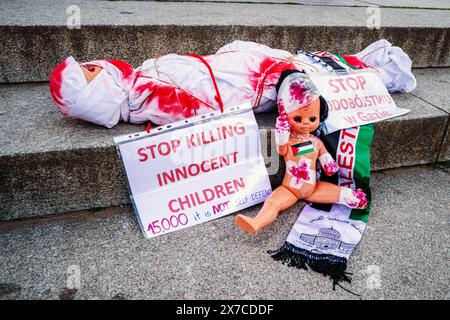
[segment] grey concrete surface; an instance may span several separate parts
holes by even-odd
[[[410,94],[392,94],[393,97],[396,102],[397,106],[406,108],[411,110],[411,112],[403,116],[386,120],[375,124],[375,132],[373,142],[371,148],[371,155],[372,169],[377,170],[418,164],[431,163],[437,159],[445,133],[446,122],[448,121],[448,114],[434,107],[428,103]]]
[[[128,193],[112,137],[122,134],[144,130],[144,125],[133,125],[122,123],[113,129],[108,129],[75,119],[64,118],[52,103],[46,84],[0,85],[0,119],[4,125],[0,127],[0,191],[0,221],[24,218],[42,215],[124,204],[129,202]],[[371,157],[374,170],[434,162],[437,158],[444,136],[448,117],[447,113],[410,94],[394,95],[398,106],[410,109],[410,114],[375,124],[375,133]],[[261,132],[263,152],[269,172],[272,184],[276,185],[281,181],[284,164],[269,143],[273,143],[265,132]],[[273,128],[276,116],[276,112],[257,115],[257,120],[261,129],[269,130]],[[424,83],[420,80],[419,87]]]
[[[87,212],[22,222],[0,223],[0,299],[247,299],[360,299],[338,288],[333,292],[330,281],[317,273],[290,268],[272,260],[265,250],[277,248],[283,244],[303,205],[299,203],[285,212],[267,229],[256,235],[249,235],[237,230],[234,224],[234,214],[200,225],[148,240],[144,238],[129,207],[113,207],[97,213]],[[450,218],[448,191],[450,187],[450,169],[443,167],[415,167],[377,172],[372,175],[373,209],[361,242],[349,260],[348,270],[354,273],[352,284],[342,284],[365,299],[448,299],[450,292],[449,222]],[[81,287],[77,290],[69,287],[74,274],[69,270],[79,270]],[[258,205],[243,212],[253,216],[260,209]]]
[[[368,0],[364,2],[384,7],[388,7],[419,8],[442,9],[450,9],[450,2],[446,0]]]
[[[438,70],[426,69],[419,69],[414,71],[418,82],[421,84],[413,93],[417,97],[428,102],[434,106],[450,114],[450,98],[448,94],[450,86],[450,68],[443,68]],[[438,159],[440,161],[446,161],[450,160],[450,142],[449,129],[447,129]]]
[[[416,67],[450,66],[450,10],[432,10],[383,8],[380,12],[380,29],[367,29],[369,15],[364,7],[336,7],[277,4],[226,3],[222,4],[189,2],[155,2],[139,1],[135,2],[87,1],[61,1],[23,0],[3,2],[0,14],[0,32],[3,40],[0,44],[0,83],[47,81],[49,74],[55,65],[71,54],[81,61],[102,58],[116,58],[138,65],[148,58],[170,53],[212,53],[225,44],[237,39],[256,41],[273,47],[294,51],[301,48],[308,51],[319,50],[348,54],[357,52],[376,40],[384,38],[401,47],[410,55]],[[70,15],[65,10],[71,5],[78,5],[80,11],[81,29],[68,29],[67,24]]]
[[[355,0],[142,0],[145,1],[176,2],[210,2],[233,3],[252,3],[275,4],[292,4],[316,6],[338,6],[361,7],[367,7],[371,5],[375,5],[381,7],[396,8],[419,9],[423,8],[440,10],[441,9],[450,9],[450,3],[446,0],[372,0],[367,1],[359,0],[361,1]],[[135,1],[133,0],[122,0],[125,1]]]
[[[418,69],[414,70],[414,75],[416,76],[417,82],[421,84],[414,90],[413,94],[418,97],[426,101],[448,113],[450,113],[450,97],[448,93],[450,86],[450,68],[440,68],[438,69]]]
[[[79,6],[81,15],[81,25],[109,25],[113,26],[144,25],[184,25],[188,26],[197,25],[253,25],[257,26],[278,25],[309,26],[328,26],[332,27],[345,26],[366,27],[367,15],[365,7],[333,7],[327,10],[326,6],[300,6],[293,4],[274,4],[269,6],[263,3],[224,3],[220,5],[212,3],[149,1],[101,1],[79,0],[19,0],[15,1],[2,1],[1,25],[29,27],[40,26],[66,26],[69,13],[65,12],[70,5]],[[446,10],[440,10],[402,9],[384,8],[382,12],[381,27],[413,27],[446,28],[450,27],[449,14]],[[400,19],[402,16],[411,20]]]
[[[291,5],[295,4],[298,5],[321,6],[335,6],[366,7],[369,5],[363,1],[351,0],[189,0],[186,2],[204,2],[235,3],[249,3],[274,4],[287,4]],[[175,2],[184,2],[184,0],[143,0],[146,1]],[[124,0],[127,1],[134,1],[132,0]]]
[[[449,121],[447,123],[447,129],[445,135],[445,137],[442,144],[441,150],[438,157],[438,161],[449,161],[450,159],[450,118]]]

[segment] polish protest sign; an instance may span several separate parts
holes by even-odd
[[[374,71],[352,71],[354,72],[341,74],[335,73],[316,73],[310,74],[310,78],[327,102],[329,107],[329,113],[324,128],[326,133],[331,133],[339,130],[376,122],[408,113],[410,110],[397,107],[394,101],[390,95],[380,77]]]
[[[131,194],[131,200],[142,229],[146,237],[150,238],[185,228],[221,217],[264,201],[272,191],[261,150],[259,131],[250,103],[224,112],[198,116],[153,129],[149,132],[120,136],[115,139],[125,170]]]

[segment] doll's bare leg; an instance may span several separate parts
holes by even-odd
[[[345,187],[341,187],[331,183],[319,181],[316,186],[315,191],[308,197],[304,199],[307,201],[317,203],[337,203],[345,205],[350,208],[363,209],[367,207],[367,201],[365,193],[361,189],[355,190]]]
[[[297,197],[289,190],[283,186],[279,186],[274,190],[270,196],[266,199],[262,208],[256,216],[252,218],[241,214],[236,215],[236,225],[241,229],[247,232],[251,233],[255,233],[266,227],[272,223],[277,217],[279,212],[290,207],[298,201]]]
[[[322,181],[318,181],[316,185],[315,191],[309,196],[304,200],[306,201],[316,203],[338,203],[340,194],[341,190],[341,187],[335,184],[330,183]]]

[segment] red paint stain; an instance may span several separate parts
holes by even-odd
[[[360,209],[364,209],[367,207],[367,203],[366,194],[360,189],[356,189],[358,190],[352,190],[352,195],[358,199],[358,201],[352,201],[348,199],[345,199],[346,202],[350,207]]]
[[[308,167],[308,165],[305,160],[296,165],[292,166],[289,170],[289,172],[292,176],[296,178],[296,182],[297,184],[301,182],[302,181],[308,181],[310,178]]]
[[[50,91],[52,98],[56,104],[59,110],[65,115],[67,115],[67,111],[66,113],[61,107],[65,106],[63,102],[61,101],[62,97],[61,93],[62,77],[62,72],[65,70],[67,63],[65,59],[64,61],[57,65],[54,69],[50,75],[49,80]]]
[[[275,131],[278,132],[290,132],[290,128],[289,119],[288,115],[286,113],[282,113],[281,115],[277,117],[275,128]]]
[[[358,190],[353,190],[353,193],[355,197],[359,199],[359,201],[358,208],[363,209],[367,207],[367,203],[366,194],[360,189],[356,189]]]
[[[262,59],[261,63],[256,71],[250,71],[249,81],[250,81],[252,87],[256,94],[258,94],[257,90],[261,80],[263,81],[263,86],[266,87],[270,84],[276,84],[281,74],[284,70],[292,69],[296,69],[295,65],[287,61],[271,57],[267,57]]]
[[[119,69],[122,73],[125,79],[129,79],[130,77],[134,75],[134,67],[129,64],[123,61],[119,60],[105,60],[110,63]]]
[[[338,165],[333,161],[332,161],[325,163],[323,166],[325,173],[329,176],[330,176],[336,173],[339,169]]]
[[[151,103],[155,104],[161,112],[170,115],[182,115],[186,118],[195,115],[197,110],[204,106],[209,107],[195,97],[183,91],[178,89],[173,86],[162,83],[159,83],[155,81],[151,81],[133,88],[139,95],[143,95],[146,90],[149,90],[148,97],[143,104],[145,108],[135,113],[138,114],[150,107]]]
[[[304,106],[308,105],[311,101],[311,96],[307,93],[309,92],[309,88],[302,82],[294,82],[290,84],[289,89],[289,94],[292,100],[297,102],[298,103],[302,106]]]
[[[355,56],[351,55],[343,55],[341,56],[350,66],[360,69],[370,68],[365,63]]]
[[[278,99],[277,103],[278,107],[278,111],[280,115],[286,114],[284,103],[282,100],[283,99]]]

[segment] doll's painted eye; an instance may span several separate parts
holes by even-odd
[[[296,116],[295,118],[294,116],[294,121],[297,122],[301,123],[301,119],[302,120],[300,116]]]
[[[310,119],[311,122],[314,122],[316,119],[315,115],[314,117],[313,115]]]

